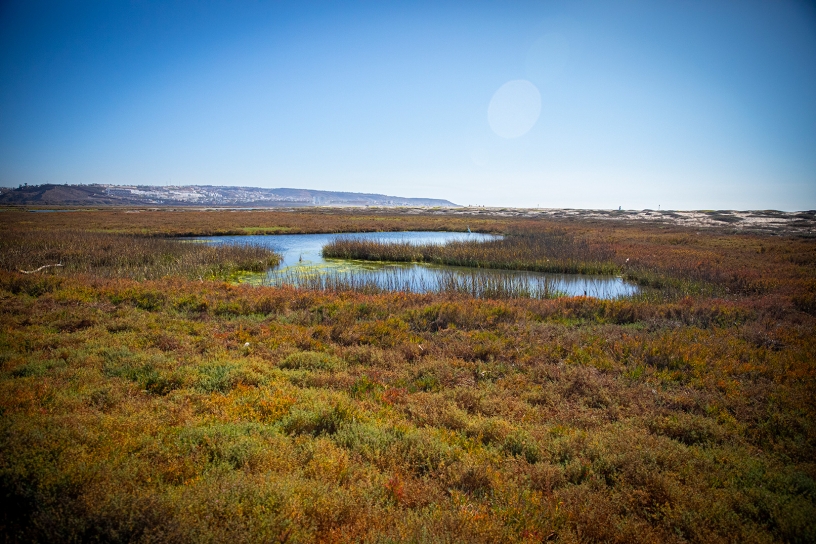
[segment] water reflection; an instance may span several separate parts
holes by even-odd
[[[544,298],[555,296],[589,296],[608,299],[637,294],[638,288],[617,277],[562,274],[550,274],[520,271],[506,271],[422,264],[390,263],[322,258],[321,248],[338,237],[420,244],[435,243],[442,244],[453,241],[482,241],[495,239],[496,236],[474,233],[430,232],[378,232],[367,233],[221,236],[196,239],[209,243],[250,243],[268,246],[283,256],[281,264],[264,275],[248,276],[245,281],[267,285],[291,284],[318,289],[401,290],[416,292],[459,292],[485,297],[521,297]]]

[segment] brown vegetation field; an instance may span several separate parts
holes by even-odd
[[[0,529],[0,538],[10,542],[816,542],[816,243],[813,239],[622,223],[364,212],[94,211],[43,213],[0,211]],[[647,295],[611,301],[582,297],[541,300],[236,285],[225,279],[276,262],[276,256],[256,246],[213,248],[166,239],[174,235],[382,230],[463,230],[467,227],[517,240],[483,254],[482,264],[500,266],[523,233],[538,260],[566,256],[577,265],[596,263],[656,289]],[[25,274],[49,263],[63,265]]]

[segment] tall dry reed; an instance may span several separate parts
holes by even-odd
[[[455,241],[444,245],[428,244],[415,245],[407,242],[386,242],[339,238],[323,248],[323,257],[379,261],[418,262],[482,268],[558,273],[601,274],[616,274],[621,269],[611,261],[615,252],[605,244],[594,243],[562,230],[555,229],[539,231],[529,230],[516,230],[501,238],[487,241]]]
[[[70,230],[47,233],[43,231],[9,231],[0,241],[0,269],[10,271],[31,271],[47,265],[62,265],[44,269],[37,273],[66,274],[91,274],[106,277],[117,277],[137,279],[152,279],[169,276],[196,278],[225,278],[240,272],[261,272],[279,263],[280,257],[268,248],[251,244],[227,245],[211,245],[182,241]]]
[[[465,295],[480,298],[505,299],[522,298],[545,299],[561,296],[560,292],[555,289],[553,281],[546,277],[537,277],[508,273],[493,273],[487,274],[477,271],[438,270],[434,275],[419,276],[398,268],[394,268],[375,272],[357,271],[333,272],[302,270],[288,270],[284,272],[269,275],[262,283],[268,286],[293,286],[304,289],[333,292],[351,291],[372,294],[390,292],[437,293],[449,295]]]

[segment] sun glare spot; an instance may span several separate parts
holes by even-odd
[[[528,80],[512,80],[501,86],[494,94],[488,108],[488,119],[491,129],[499,136],[503,138],[516,138],[524,135],[534,126],[539,117],[541,109],[541,96],[536,86]]]

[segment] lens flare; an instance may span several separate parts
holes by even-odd
[[[538,120],[541,110],[541,96],[536,86],[528,80],[512,80],[501,86],[494,94],[488,108],[488,119],[491,129],[499,136],[507,139],[520,137],[529,132]]]

